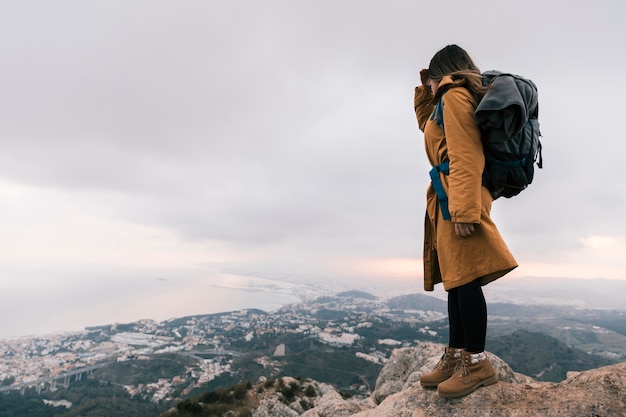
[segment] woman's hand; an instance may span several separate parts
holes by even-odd
[[[473,223],[454,223],[455,231],[456,235],[463,238],[470,237],[474,231],[475,227]]]
[[[428,82],[430,77],[429,76],[428,69],[421,69],[420,72],[421,84],[425,87],[429,87],[429,86]]]

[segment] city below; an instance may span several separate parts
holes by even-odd
[[[332,294],[321,288],[301,287],[297,290],[301,302],[287,305],[271,313],[253,309],[178,318],[159,322],[152,320],[89,327],[82,331],[0,340],[0,392],[56,392],[86,378],[94,378],[121,386],[129,396],[157,403],[179,399],[216,381],[236,381],[245,377],[273,376],[285,372],[303,372],[303,368],[292,367],[298,362],[304,366],[307,359],[299,355],[306,351],[310,359],[317,353],[321,362],[340,352],[343,370],[334,369],[334,377],[347,377],[336,384],[345,384],[356,393],[367,394],[371,391],[379,372],[395,348],[414,345],[420,341],[444,342],[447,332],[446,301],[421,294],[398,296],[383,300],[366,292],[354,291]],[[490,337],[505,337],[517,329],[532,329],[561,340],[567,340],[569,345],[581,350],[581,357],[590,367],[626,360],[626,339],[623,328],[624,311],[587,310],[574,306],[527,306],[495,302],[490,307]],[[325,377],[331,369],[326,364],[317,370],[317,378]],[[163,363],[177,363],[178,367],[165,373]],[[71,407],[71,403],[62,400],[52,405]],[[118,377],[129,369],[134,369],[132,376]],[[543,341],[532,335],[531,345]],[[545,375],[545,369],[537,369],[536,375]],[[246,371],[252,365],[255,369],[253,374]],[[556,381],[561,375],[553,373]]]

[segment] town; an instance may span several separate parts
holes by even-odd
[[[0,391],[35,389],[39,392],[43,390],[56,390],[106,366],[133,361],[149,361],[166,354],[187,358],[183,371],[175,375],[160,376],[155,380],[148,379],[123,386],[131,396],[139,396],[157,402],[183,396],[222,375],[236,374],[237,369],[234,364],[237,358],[253,354],[253,360],[269,374],[279,373],[282,367],[280,360],[292,348],[281,336],[293,336],[293,340],[300,340],[336,348],[351,348],[356,359],[382,367],[393,348],[413,343],[417,338],[435,340],[439,337],[433,323],[441,323],[445,316],[444,311],[417,309],[412,305],[391,308],[389,304],[367,293],[353,291],[333,296],[324,296],[284,307],[271,314],[258,310],[246,310],[217,314],[182,318],[159,322],[144,320],[127,324],[115,324],[87,328],[83,331],[0,341]],[[382,333],[374,328],[392,329],[391,322],[399,331],[392,337],[370,337]],[[365,381],[360,388],[365,391],[369,388]]]

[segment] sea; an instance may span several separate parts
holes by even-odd
[[[146,271],[130,272],[126,269],[118,271],[108,268],[101,273],[61,270],[29,270],[27,274],[0,268],[0,339],[41,336],[50,334],[81,331],[88,327],[145,320],[162,321],[196,315],[211,314],[248,309],[256,309],[272,312],[286,305],[351,289],[367,291],[381,298],[423,292],[414,280],[403,282],[384,280],[377,282],[338,280],[305,279],[298,277],[275,279],[234,272],[211,271],[201,268],[194,270]],[[501,302],[520,304],[565,304],[580,308],[625,310],[626,280],[521,277],[516,279],[503,279],[484,288],[488,303]],[[425,294],[446,300],[446,292],[440,286],[435,292]]]
[[[235,274],[220,273],[191,278],[135,277],[124,278],[114,275],[55,277],[44,280],[35,280],[17,285],[3,285],[0,289],[0,339],[40,336],[56,333],[81,331],[88,327],[119,323],[128,323],[145,319],[161,321],[195,315],[209,314],[255,308],[270,312],[282,306],[302,301],[296,293],[301,286],[287,282]]]

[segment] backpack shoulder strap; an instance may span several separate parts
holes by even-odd
[[[447,90],[446,89],[441,95],[438,100],[432,113],[431,114],[430,119],[431,121],[436,120],[437,125],[445,132],[444,128],[443,115],[443,111],[444,105],[443,100],[443,96]]]

